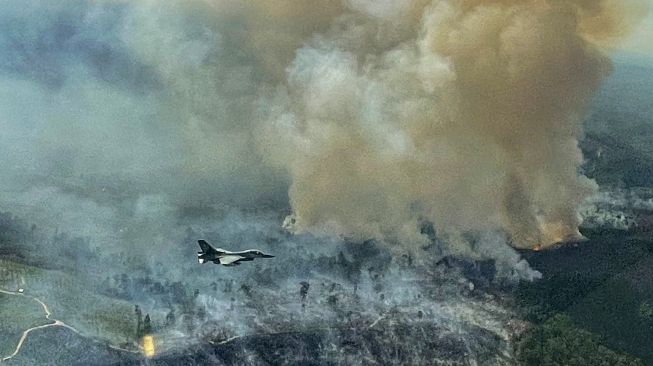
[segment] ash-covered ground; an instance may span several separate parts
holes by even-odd
[[[591,240],[574,246],[526,255],[544,277],[523,260],[501,267],[495,259],[472,259],[441,254],[432,226],[422,228],[434,238],[434,244],[417,253],[396,253],[373,241],[355,242],[288,234],[278,225],[282,216],[258,212],[210,211],[214,218],[202,224],[187,225],[177,253],[158,253],[136,258],[125,252],[108,255],[88,247],[88,241],[72,238],[60,233],[45,243],[65,253],[59,257],[38,254],[38,228],[31,227],[24,221],[3,213],[3,256],[0,277],[2,289],[13,292],[24,289],[20,295],[3,294],[3,354],[12,354],[23,330],[58,320],[68,325],[31,331],[18,353],[6,364],[154,364],[167,365],[196,364],[255,365],[272,364],[338,364],[519,365],[520,342],[533,324],[520,293],[532,282],[535,286],[571,273],[585,273],[592,279],[578,294],[581,301],[608,279],[621,274],[631,263],[650,257],[650,226],[645,225],[653,210],[641,207],[636,226],[622,227],[619,217],[624,215],[622,200],[607,201],[599,196],[595,212],[609,214],[613,221],[592,221],[593,226],[583,230]],[[256,242],[256,248],[276,254],[274,259],[258,260],[231,268],[211,264],[199,265],[195,258],[197,236],[240,248]],[[143,337],[152,336],[155,353],[146,358]],[[572,308],[574,314],[584,314],[575,301],[563,303],[560,312]],[[46,321],[42,308],[33,298],[45,303],[52,314]],[[627,244],[639,236],[641,244]],[[555,284],[564,293],[564,282]]]
[[[177,252],[155,252],[134,257],[128,251],[108,254],[89,246],[89,241],[59,233],[50,238],[40,237],[39,229],[19,218],[3,213],[3,257],[0,275],[1,289],[22,294],[3,294],[3,354],[12,354],[24,329],[50,323],[55,319],[67,325],[31,331],[18,353],[6,364],[153,364],[170,365],[193,364],[257,365],[270,364],[334,364],[520,365],[520,343],[537,322],[530,317],[531,298],[522,296],[530,287],[557,281],[553,296],[577,296],[580,301],[612,278],[626,271],[631,263],[650,257],[650,227],[647,220],[653,213],[648,207],[626,205],[636,211],[625,213],[623,199],[606,200],[602,194],[586,219],[592,226],[583,230],[590,240],[569,247],[525,254],[534,269],[514,251],[514,261],[509,263],[490,258],[473,259],[441,253],[445,247],[428,224],[421,229],[433,238],[433,244],[415,252],[394,252],[374,241],[352,242],[308,235],[289,235],[279,224],[284,216],[268,210],[247,212],[206,208],[193,224],[182,222]],[[253,242],[257,248],[277,255],[272,259],[261,259],[234,267],[196,263],[197,237],[243,249]],[[594,280],[564,295],[565,282],[560,283],[560,275],[575,274],[569,281],[584,282],[582,272]],[[576,301],[570,300],[544,316],[573,309],[572,314],[583,314]],[[152,336],[155,353],[147,357],[142,339]],[[43,244],[62,252],[55,258],[37,249]],[[624,228],[620,217],[631,214],[635,223]],[[52,315],[46,321],[42,307],[34,299],[46,304]],[[596,211],[612,220],[593,220]],[[609,197],[620,197],[623,191],[617,190]],[[478,246],[488,237],[478,237]],[[647,203],[643,193],[638,200]],[[642,304],[648,295],[640,294]]]
[[[71,338],[71,344],[95,342],[93,350],[111,345],[124,350],[105,349],[93,358],[75,356],[82,348],[61,354],[56,363],[138,363],[142,361],[142,336],[153,335],[157,364],[180,364],[212,362],[218,364],[372,364],[402,363],[419,364],[515,364],[512,340],[524,326],[510,307],[504,289],[514,286],[519,277],[517,272],[498,273],[492,260],[477,262],[434,256],[425,248],[420,259],[414,254],[398,255],[373,242],[347,243],[326,238],[298,237],[286,235],[272,215],[227,213],[212,231],[198,232],[188,227],[178,256],[171,258],[167,253],[153,253],[147,262],[152,266],[132,267],[128,273],[120,271],[130,259],[128,252],[111,257],[98,252],[82,252],[79,246],[69,254],[81,255],[86,265],[68,266],[47,256],[15,257],[12,267],[3,268],[2,286],[6,289],[24,288],[24,295],[37,298],[49,306],[55,318],[74,328],[41,330],[65,334],[62,338],[44,337],[35,330],[21,351],[7,363],[26,364],[37,363],[61,345],[61,339]],[[197,264],[195,237],[204,237],[217,243],[230,242],[236,247],[257,242],[257,248],[274,253],[275,259],[244,264],[234,268]],[[20,328],[5,329],[7,351],[17,342]],[[59,236],[50,245],[75,245],[75,241]],[[20,224],[4,215],[4,224],[20,229]],[[26,241],[33,234],[17,232]],[[32,317],[41,318],[37,306]],[[74,340],[81,337],[94,341]]]

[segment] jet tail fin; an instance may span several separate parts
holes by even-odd
[[[207,262],[206,257],[208,254],[215,253],[216,251],[209,243],[204,240],[198,240],[198,243],[201,249],[201,251],[197,252],[198,260],[200,264]]]
[[[198,255],[211,253],[216,251],[209,243],[204,240],[198,240],[198,243],[202,251],[197,253],[199,254]]]

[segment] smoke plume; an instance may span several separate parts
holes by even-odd
[[[151,234],[133,235],[142,225],[163,230],[178,222],[189,222],[187,207],[222,205],[292,209],[295,232],[318,232],[358,239],[373,238],[412,249],[431,242],[419,229],[426,222],[453,246],[466,252],[464,233],[508,237],[513,246],[524,247],[578,237],[578,205],[596,185],[576,172],[583,158],[577,146],[584,111],[593,93],[611,69],[604,52],[629,31],[638,15],[643,13],[635,1],[481,0],[346,0],[338,1],[286,0],[239,2],[219,0],[173,1],[34,1],[26,3],[11,1],[0,4],[0,148],[2,169],[0,203],[4,209],[37,222],[39,228],[62,230],[89,238],[96,245],[137,247]],[[153,234],[159,250],[175,235]]]
[[[451,234],[499,229],[508,234],[512,245],[524,248],[578,238],[580,219],[577,207],[597,186],[576,172],[583,159],[578,146],[583,115],[590,99],[612,67],[601,47],[626,33],[631,23],[626,17],[633,3],[609,1],[421,1],[379,2],[352,0],[327,31],[314,34],[297,53],[287,70],[287,82],[271,96],[265,114],[270,116],[263,124],[263,142],[273,162],[288,170],[292,178],[289,194],[297,231],[325,231],[358,238],[376,237],[392,242],[422,244],[426,239],[419,233],[420,220],[432,221],[439,232]]]

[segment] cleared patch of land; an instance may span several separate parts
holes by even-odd
[[[0,293],[0,358],[10,354],[14,351],[23,331],[29,328],[53,322],[45,318],[45,314],[42,307],[37,303],[31,299],[23,296],[17,296]]]
[[[133,305],[128,302],[101,295],[96,292],[88,279],[56,270],[43,269],[7,260],[0,260],[0,288],[13,291],[24,287],[25,296],[0,295],[0,301],[7,301],[0,304],[0,331],[8,335],[14,334],[15,341],[9,342],[7,337],[0,337],[0,351],[14,346],[22,331],[35,325],[48,324],[43,308],[28,296],[37,298],[44,302],[52,313],[52,318],[60,320],[80,331],[83,335],[105,341],[111,344],[121,344],[133,340],[135,328]]]

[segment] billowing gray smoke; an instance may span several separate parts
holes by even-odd
[[[430,221],[457,252],[469,252],[463,232],[498,233],[520,248],[579,236],[577,206],[596,185],[576,173],[582,158],[577,146],[583,112],[590,98],[611,67],[601,48],[614,44],[640,12],[633,1],[476,0],[334,1],[284,0],[252,2],[211,1],[64,1],[3,2],[0,6],[0,148],[4,207],[49,227],[61,226],[101,244],[150,241],[160,245],[168,239],[162,234],[180,207],[225,203],[236,206],[289,206],[297,219],[291,229],[357,238],[371,238],[411,248],[427,243],[419,224]]]

